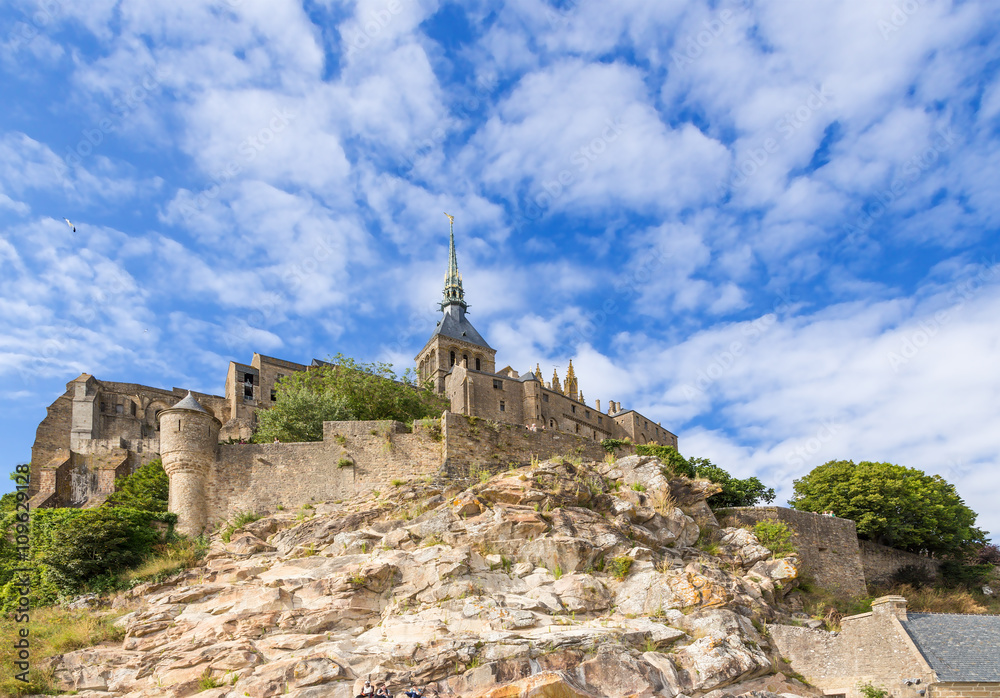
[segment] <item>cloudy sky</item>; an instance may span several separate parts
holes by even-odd
[[[0,356],[2,469],[26,461],[44,408],[82,371],[101,378],[221,393],[228,360],[248,361],[254,351],[303,362],[337,353],[409,365],[433,327],[446,263],[447,211],[454,216],[471,320],[498,351],[498,364],[551,371],[573,359],[587,401],[617,399],[678,433],[683,454],[709,457],[741,477],[756,473],[787,499],[793,479],[829,459],[886,460],[940,474],[955,484],[987,529],[1000,532],[1000,370],[1000,243],[997,232],[1000,211],[1000,16],[991,0],[727,0],[438,2],[434,0],[289,1],[11,0],[0,9]]]

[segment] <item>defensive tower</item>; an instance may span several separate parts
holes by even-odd
[[[207,523],[206,479],[210,468],[214,465],[221,423],[203,408],[190,392],[171,408],[162,411],[159,416],[161,456],[164,468],[169,478],[169,502],[168,509],[178,515],[177,531],[181,533],[196,536],[202,533]]]

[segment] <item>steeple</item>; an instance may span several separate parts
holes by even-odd
[[[578,383],[572,363],[572,360],[570,359],[568,368],[564,384],[564,394],[574,400],[578,400]]]
[[[461,275],[458,271],[454,232],[454,217],[449,214],[445,213],[450,222],[450,248],[449,267],[446,276],[441,307],[442,311],[451,305],[460,306],[463,310],[469,308],[464,299],[464,292]]]
[[[536,362],[536,369],[534,373],[539,382],[541,382],[544,386],[544,379],[542,373],[540,369],[540,364]]]

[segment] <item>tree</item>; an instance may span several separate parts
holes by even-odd
[[[794,494],[789,504],[795,509],[815,512],[832,511],[838,516],[854,520],[860,536],[893,547],[919,553],[929,553],[939,556],[963,556],[971,553],[985,543],[985,532],[975,527],[976,513],[966,506],[952,485],[937,475],[928,475],[919,470],[889,463],[840,461],[831,461],[815,468],[803,478],[794,481]]]
[[[264,443],[277,439],[284,442],[317,441],[323,439],[323,421],[363,420],[395,420],[407,422],[417,419],[439,416],[449,406],[447,401],[416,382],[410,370],[398,377],[388,362],[361,363],[339,354],[329,364],[292,374],[282,379],[277,388],[277,403],[271,409],[258,413],[258,425],[253,441]]]
[[[647,445],[638,445],[637,455],[649,455],[657,457],[671,473],[695,478],[699,477],[707,479],[722,486],[722,491],[708,498],[707,502],[712,509],[743,506],[753,506],[760,502],[772,502],[776,496],[773,488],[765,487],[757,477],[742,479],[731,476],[727,471],[704,458],[685,458],[671,446]]]
[[[167,511],[169,491],[169,479],[163,467],[161,459],[156,459],[142,466],[130,475],[116,479],[116,491],[110,495],[106,501],[106,505],[124,507],[148,511],[163,512]]]

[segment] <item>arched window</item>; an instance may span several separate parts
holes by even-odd
[[[550,419],[550,428],[555,428],[555,423],[554,419]]]
[[[481,369],[481,360],[478,356],[475,360],[475,369],[478,371],[482,370]]]
[[[463,354],[463,363],[462,365],[466,368],[468,368],[468,355]]]
[[[450,365],[454,367],[456,360],[456,355],[454,351],[450,351]]]

